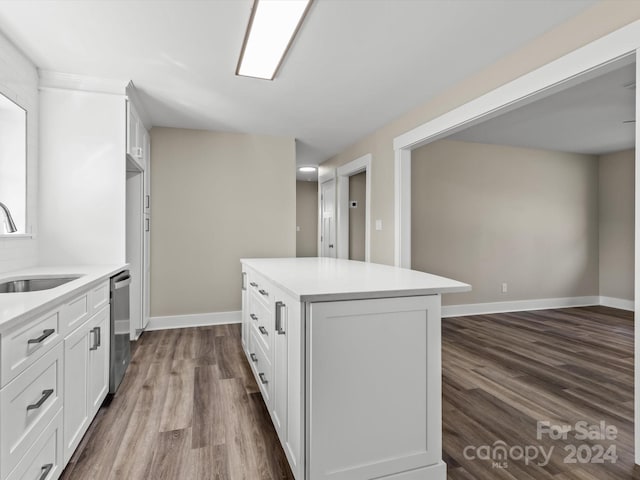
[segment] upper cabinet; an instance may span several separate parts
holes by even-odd
[[[126,151],[127,155],[137,163],[141,170],[145,171],[146,165],[146,154],[148,134],[133,103],[128,100],[127,103],[127,132]]]

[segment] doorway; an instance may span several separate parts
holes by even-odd
[[[366,154],[338,168],[336,172],[337,176],[337,258],[370,262],[371,184],[371,168],[372,158],[371,154]]]
[[[336,218],[335,211],[336,183],[335,177],[320,183],[320,225],[320,256],[337,258],[336,239]]]

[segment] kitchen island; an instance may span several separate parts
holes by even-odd
[[[470,291],[469,285],[439,276],[383,265],[328,258],[242,259],[242,344],[296,480],[333,479],[446,480],[446,466],[442,459],[440,294]]]

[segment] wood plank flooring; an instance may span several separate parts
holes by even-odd
[[[443,319],[443,452],[450,480],[486,479],[611,480],[640,478],[633,461],[633,313],[602,307],[585,307],[554,310],[488,315]],[[507,460],[506,468],[494,468],[491,460],[472,458],[477,451],[466,447],[492,446],[502,440],[509,449],[514,446],[554,448],[546,466],[536,465],[543,457],[526,465],[524,460]],[[537,438],[537,421],[548,421],[553,425],[574,425],[580,420],[596,426],[602,421],[617,428],[618,434],[614,441],[576,439],[576,431],[567,432],[567,439]],[[593,459],[599,444],[605,447],[615,443],[618,458],[616,463],[565,463],[567,444],[578,448],[582,443],[583,460]]]
[[[144,333],[134,348],[131,364],[117,393],[109,403],[103,406],[61,477],[65,480],[144,480],[197,480],[202,479],[237,480],[294,480],[267,411],[242,350],[239,325],[216,326]]]
[[[633,320],[630,312],[598,307],[553,310],[443,319],[443,456],[448,465],[449,480],[521,479],[573,480],[640,479],[633,465]],[[293,479],[255,381],[241,349],[239,324],[145,333],[134,348],[132,362],[117,395],[99,413],[62,476],[65,480],[137,479],[172,480],[210,479],[231,480]],[[536,421],[547,420],[554,424],[572,424],[583,419],[593,425],[603,421],[619,430],[614,442],[585,442],[617,445],[617,464],[564,464],[565,445],[586,443],[569,436],[568,440],[536,439]],[[465,447],[491,445],[500,439],[510,447],[532,445],[555,449],[547,466],[525,465],[524,460],[509,460],[506,468],[492,468],[492,461],[464,458]]]

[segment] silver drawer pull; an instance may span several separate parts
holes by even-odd
[[[268,333],[265,327],[264,326],[260,326],[259,329],[260,333],[262,333],[264,335],[268,335]]]
[[[94,343],[92,347],[90,347],[91,352],[92,351],[97,350],[100,345],[99,332],[99,327],[93,327],[95,328],[91,329],[90,333],[94,334]]]
[[[51,335],[55,332],[55,329],[45,329],[42,335],[37,338],[28,340],[28,344],[38,344],[42,342]]]
[[[250,314],[250,318],[255,321],[259,320],[258,319],[257,315],[253,314]]]
[[[257,363],[258,361],[258,359],[255,353],[250,353],[250,357],[253,362]]]
[[[287,306],[281,301],[277,301],[275,305],[275,329],[278,334],[282,335],[286,333],[283,326],[282,315],[282,309]]]
[[[42,472],[38,480],[45,480],[49,474],[52,468],[53,468],[53,464],[51,463],[49,464],[47,464],[41,467],[41,472]]]
[[[267,384],[268,382],[266,378],[264,373],[259,373],[259,377],[261,381],[262,384]]]
[[[254,282],[250,282],[250,285],[253,287],[258,287],[258,284]]]
[[[268,296],[268,292],[263,289],[261,289],[260,288],[259,293],[264,296]]]
[[[37,403],[28,405],[27,407],[27,411],[40,408],[51,395],[53,394],[54,390],[52,389],[49,389],[42,391],[42,396]]]

